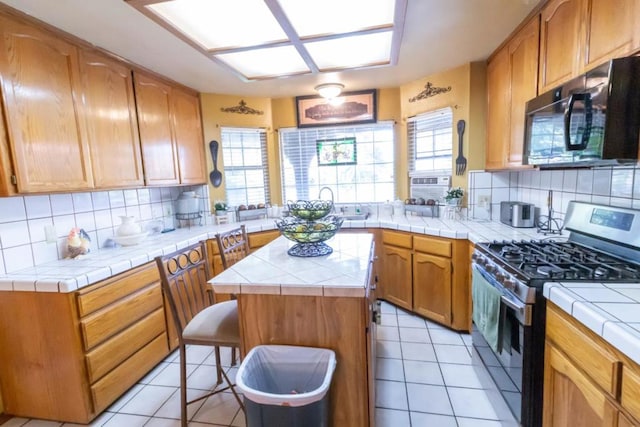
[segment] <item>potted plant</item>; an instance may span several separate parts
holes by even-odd
[[[215,213],[217,216],[226,215],[227,211],[227,205],[225,201],[220,200],[216,200],[214,205]]]
[[[445,196],[445,200],[446,204],[451,205],[460,205],[464,192],[461,187],[456,187],[448,190]]]

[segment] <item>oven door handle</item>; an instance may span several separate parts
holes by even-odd
[[[515,302],[506,297],[507,296],[502,295],[500,299],[501,299],[501,303],[515,311],[517,315],[518,320],[525,326],[530,326],[532,321],[532,315],[531,306],[527,304],[523,304]]]

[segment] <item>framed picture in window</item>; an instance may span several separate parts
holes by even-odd
[[[373,89],[351,92],[346,92],[330,101],[317,95],[296,97],[297,126],[300,128],[308,127],[327,126],[345,124],[354,124],[375,123],[377,120],[377,113],[376,90]]]
[[[348,165],[352,165],[357,164],[357,158],[356,139],[353,137],[347,137],[347,138],[320,140],[316,141],[318,165],[321,166]]]

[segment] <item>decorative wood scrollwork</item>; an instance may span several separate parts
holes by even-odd
[[[222,107],[221,110],[222,112],[242,114],[246,114],[263,115],[264,113],[263,111],[252,108],[247,106],[247,104],[244,100],[240,100],[239,105],[231,107]]]
[[[446,87],[434,87],[431,82],[426,82],[425,89],[415,96],[410,98],[408,102],[415,102],[419,100],[434,96],[439,94],[444,93],[451,91],[451,86]]]

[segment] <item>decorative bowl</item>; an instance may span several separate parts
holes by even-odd
[[[276,224],[281,233],[288,239],[298,243],[315,243],[322,242],[329,239],[335,235],[342,225],[343,219],[335,216],[328,216],[322,219],[314,221],[306,221],[298,218],[288,217],[280,220],[276,220]]]
[[[288,202],[287,204],[290,214],[295,217],[305,220],[311,221],[320,219],[328,215],[333,207],[333,202],[328,200],[299,200],[295,202]]]

